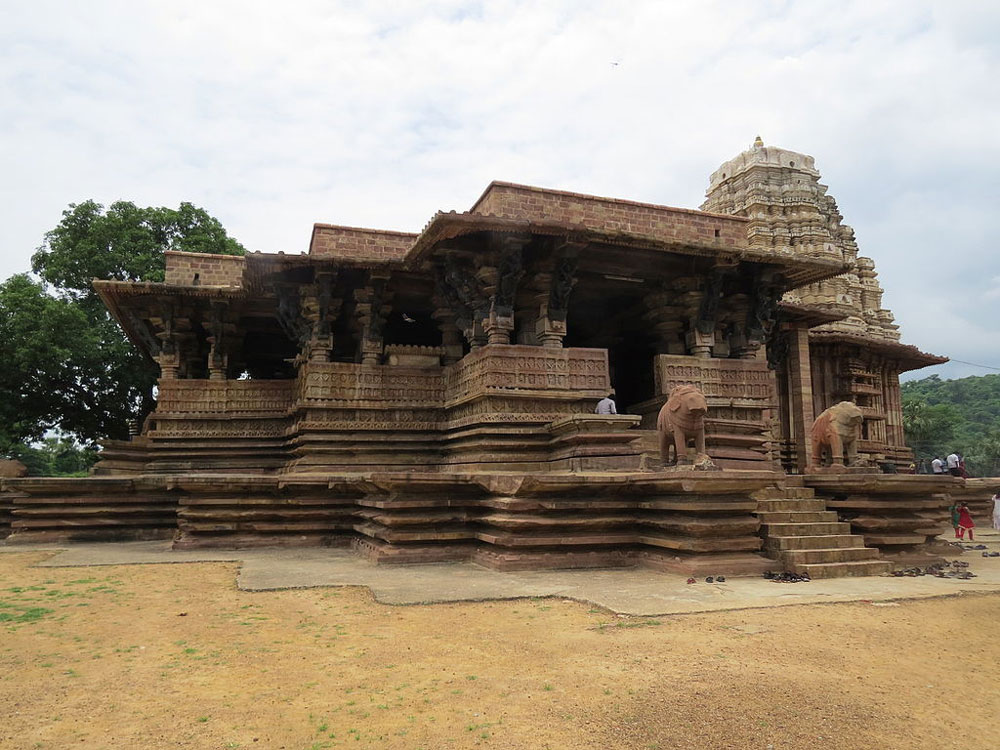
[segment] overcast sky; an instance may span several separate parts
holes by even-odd
[[[315,221],[418,232],[436,210],[466,210],[493,178],[696,209],[715,167],[749,147],[757,133],[769,144],[811,154],[866,256],[872,256],[906,342],[956,359],[1000,368],[1000,264],[994,231],[1000,188],[1000,3],[916,0],[599,2],[530,0],[373,2],[210,0],[48,2],[0,1],[0,279],[29,268],[29,257],[69,204],[89,199],[170,206],[189,200],[213,213],[248,250],[304,252]],[[956,377],[995,371],[954,363],[919,373]]]

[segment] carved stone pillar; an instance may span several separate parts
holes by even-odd
[[[296,365],[307,359],[307,346],[311,336],[312,328],[311,323],[303,316],[303,307],[299,288],[289,284],[278,284],[275,289],[277,300],[277,320],[288,337],[298,348]]]
[[[460,326],[456,320],[456,313],[452,310],[453,305],[457,306],[457,300],[449,300],[439,275],[435,296],[433,300],[435,305],[432,317],[437,323],[442,336],[442,344],[443,354],[442,361],[444,365],[452,364],[460,360],[463,355],[462,337]]]
[[[160,380],[172,380],[179,378],[179,371],[180,363],[179,358],[176,352],[168,353],[162,352],[155,358],[160,368]]]
[[[228,366],[227,337],[227,324],[226,320],[228,308],[226,302],[212,302],[209,318],[209,335],[206,339],[210,345],[208,361],[209,380],[225,380]]]
[[[692,327],[688,332],[686,336],[686,343],[690,354],[697,357],[708,358],[712,357],[712,349],[715,343],[715,335],[714,330],[708,334],[701,331],[696,327]]]
[[[454,315],[455,323],[464,334],[472,351],[485,344],[487,339],[482,323],[489,313],[490,300],[483,290],[480,280],[468,265],[459,263],[454,256],[446,256],[441,266],[437,267],[437,276],[438,290],[448,309]]]
[[[791,430],[796,447],[796,466],[801,474],[812,464],[810,433],[814,419],[811,366],[807,325],[799,324],[790,327],[785,334],[788,342],[787,366],[790,403]]]
[[[643,304],[646,309],[642,317],[653,332],[655,350],[657,354],[670,354],[681,355],[686,353],[686,347],[682,335],[684,326],[682,309],[678,307],[678,291],[660,286],[644,295]]]
[[[302,316],[307,322],[311,333],[305,345],[303,355],[313,362],[329,362],[334,344],[332,332],[334,323],[343,304],[343,299],[333,297],[333,289],[337,275],[335,271],[321,271],[316,273],[314,284],[307,288],[302,305]]]
[[[570,295],[576,282],[576,270],[583,245],[579,243],[561,242],[554,248],[554,257],[553,270],[547,281],[548,292],[540,296],[538,314],[535,324],[535,333],[540,346],[548,348],[561,348],[567,332],[567,320]],[[540,286],[546,279],[542,279],[539,282]]]
[[[160,379],[165,381],[179,378],[180,360],[178,352],[178,338],[175,328],[173,306],[165,303],[160,314],[160,323],[163,329],[155,335],[158,340],[158,353],[155,358],[160,368]]]
[[[488,317],[484,323],[488,344],[509,344],[514,327],[514,304],[518,285],[524,273],[522,251],[526,240],[517,236],[503,236],[500,241],[500,247],[497,253],[497,267],[484,266],[480,268],[477,274],[483,289],[489,295],[491,302]]]
[[[390,309],[391,292],[388,288],[388,274],[384,272],[372,272],[368,283],[365,287],[355,290],[356,311],[360,324],[361,336],[358,357],[361,364],[372,365],[380,363],[384,347],[383,335],[385,322]]]

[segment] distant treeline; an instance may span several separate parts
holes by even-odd
[[[954,451],[965,456],[967,470],[974,476],[1000,476],[1000,375],[975,376],[952,380],[943,380],[934,375],[927,378],[902,384],[904,423],[908,445],[913,449],[917,460],[932,458],[936,455],[943,457]]]

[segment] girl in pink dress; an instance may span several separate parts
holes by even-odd
[[[964,532],[968,530],[969,541],[974,541],[973,530],[975,525],[972,519],[966,503],[963,502],[958,505],[958,523],[957,532],[960,539],[964,538]]]

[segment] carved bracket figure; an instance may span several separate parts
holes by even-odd
[[[825,453],[829,455],[831,463],[836,466],[854,466],[857,462],[857,442],[860,437],[863,415],[858,406],[849,401],[840,401],[822,412],[814,422],[811,431],[811,437],[813,460],[817,466],[824,466]]]
[[[523,264],[522,251],[523,240],[517,237],[507,237],[503,239],[502,249],[499,254],[499,260],[497,276],[497,284],[492,303],[492,311],[498,318],[508,318],[513,316],[514,308],[514,301],[519,283],[525,272]]]
[[[699,457],[706,455],[705,436],[705,419],[708,409],[707,401],[701,392],[695,385],[679,385],[672,389],[666,402],[660,410],[657,420],[657,428],[662,460],[664,464],[670,463],[669,456],[670,447],[674,446],[674,462],[681,464],[693,463],[688,453],[688,442],[693,439],[696,453]]]
[[[748,335],[757,341],[767,343],[775,327],[778,305],[783,294],[784,278],[779,274],[770,269],[764,269],[757,272],[755,279],[746,324]]]
[[[578,258],[574,251],[567,251],[557,260],[551,283],[547,312],[550,319],[565,322],[567,317],[570,294],[576,282],[576,272],[578,264]]]
[[[311,323],[302,317],[301,306],[298,289],[288,284],[276,285],[277,304],[277,320],[286,334],[301,349],[308,340],[312,332]]]

